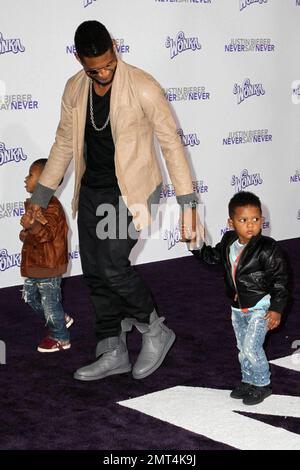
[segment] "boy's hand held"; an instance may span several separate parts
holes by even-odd
[[[30,228],[34,222],[34,220],[33,215],[31,210],[28,210],[21,218],[20,223],[23,227],[23,228],[27,230],[30,229]]]
[[[36,221],[42,224],[42,225],[46,225],[47,224],[47,220],[44,216],[42,212],[42,210],[40,206],[36,204],[29,204],[28,210],[32,212],[33,221]]]

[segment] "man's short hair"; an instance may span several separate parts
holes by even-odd
[[[96,57],[102,55],[108,51],[109,49],[113,49],[113,43],[110,35],[108,31],[104,25],[97,21],[93,20],[89,20],[84,22],[79,25],[75,33],[75,46],[78,56],[83,57]]]
[[[236,193],[231,199],[228,206],[229,216],[232,218],[234,215],[235,211],[237,207],[244,207],[250,205],[256,207],[262,212],[261,206],[261,202],[258,196],[251,192],[243,191],[239,191],[241,192]]]

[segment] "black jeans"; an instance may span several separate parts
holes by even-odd
[[[102,189],[93,189],[82,185],[80,192],[78,218],[79,242],[83,276],[90,289],[90,294],[96,318],[96,336],[98,340],[119,335],[121,330],[121,320],[126,317],[133,317],[143,323],[149,323],[149,316],[155,307],[151,292],[140,277],[128,259],[132,249],[137,242],[137,232],[134,238],[129,237],[122,239],[118,229],[120,216],[128,227],[132,219],[123,201],[119,208],[120,191],[118,187]],[[110,236],[104,239],[98,237],[96,231],[97,224],[105,219],[106,215],[96,215],[97,208],[103,204],[111,204],[116,210],[116,218],[117,236]]]

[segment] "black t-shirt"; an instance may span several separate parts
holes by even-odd
[[[85,132],[85,148],[84,153],[86,164],[86,170],[82,179],[82,184],[97,189],[118,186],[115,170],[114,155],[115,150],[111,132],[110,121],[103,131],[96,131],[92,124],[90,116],[90,103],[88,98]],[[96,94],[92,86],[93,100],[93,112],[95,124],[99,128],[103,126],[108,116],[110,107],[110,103],[111,87],[102,97]]]

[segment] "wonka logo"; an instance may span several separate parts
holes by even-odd
[[[187,50],[191,50],[193,51],[200,50],[202,46],[199,42],[199,41],[198,37],[196,37],[186,38],[184,32],[180,31],[177,35],[175,39],[173,39],[168,36],[165,43],[166,48],[170,48],[170,54],[171,60],[179,54]]]
[[[175,246],[175,244],[179,242],[180,238],[180,234],[179,225],[177,224],[173,230],[165,230],[163,237],[163,239],[167,241],[168,249],[169,250]]]
[[[259,173],[249,174],[247,169],[244,169],[241,173],[240,177],[234,175],[232,176],[231,185],[236,187],[235,188],[236,193],[237,192],[241,191],[250,186],[255,186],[259,185],[263,183],[263,181]]]
[[[22,148],[14,148],[6,149],[4,142],[0,142],[0,166],[4,164],[9,163],[14,161],[18,163],[22,160],[26,160],[27,156],[24,152]]]
[[[240,11],[244,10],[247,7],[252,4],[257,3],[261,5],[261,4],[266,3],[269,1],[267,0],[239,0],[240,6]]]
[[[185,146],[189,146],[193,147],[194,145],[198,145],[200,144],[200,140],[198,138],[196,133],[186,134],[184,134],[182,129],[180,129],[176,132],[180,136],[182,144]]]
[[[10,268],[17,267],[19,267],[21,262],[21,254],[19,253],[9,255],[7,250],[5,249],[0,249],[0,271],[4,271]]]
[[[257,96],[264,95],[265,91],[262,84],[261,83],[255,84],[251,84],[250,79],[246,78],[242,85],[236,84],[234,85],[233,94],[237,94],[237,103],[239,104],[243,102],[246,99],[250,97],[255,95]]]
[[[0,31],[0,54],[2,54],[12,52],[15,54],[19,52],[23,52],[25,51],[25,47],[21,44],[21,40],[19,38],[9,39],[4,39],[2,34]]]

